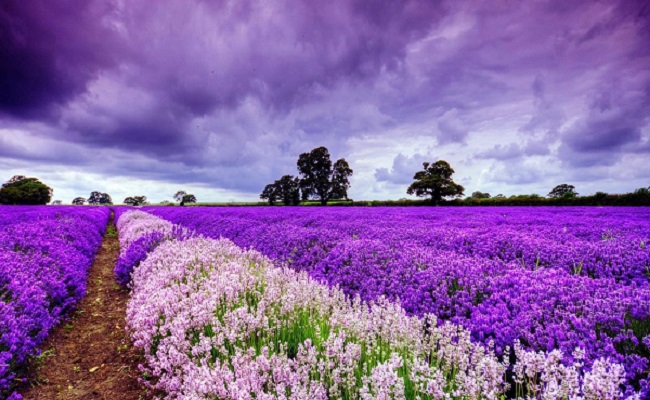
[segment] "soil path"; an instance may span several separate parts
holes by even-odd
[[[24,399],[111,399],[116,400],[147,399],[152,398],[151,393],[137,380],[141,375],[137,364],[144,362],[139,352],[133,348],[125,329],[125,312],[128,299],[128,292],[120,288],[114,279],[113,272],[114,264],[119,252],[119,245],[112,215],[101,247],[90,270],[87,290],[87,294],[79,304],[72,318],[61,323],[51,334],[44,345],[42,355],[34,360],[29,367],[29,385],[21,393]]]

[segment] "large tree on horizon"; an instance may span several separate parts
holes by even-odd
[[[10,205],[43,205],[47,204],[51,201],[53,193],[53,189],[43,183],[37,178],[20,175],[15,175],[0,187],[0,203]]]
[[[302,200],[305,201],[311,199],[319,200],[322,205],[326,205],[329,200],[336,199],[347,199],[347,190],[350,186],[349,177],[354,173],[345,159],[339,159],[333,165],[331,161],[329,152],[326,147],[318,147],[307,153],[302,153],[299,157],[297,164],[300,175],[300,189],[302,193]]]
[[[124,199],[123,203],[128,205],[135,206],[140,206],[146,204],[147,200],[147,196],[143,196],[139,195],[141,196],[130,196]]]
[[[444,197],[459,197],[464,195],[464,187],[454,182],[452,176],[455,172],[451,167],[449,163],[443,160],[439,160],[434,163],[424,162],[422,171],[416,172],[413,178],[415,181],[407,188],[407,194],[414,194],[419,197],[430,196],[431,200],[434,204],[438,204]]]
[[[180,206],[184,206],[187,203],[196,203],[197,201],[196,196],[192,194],[188,194],[187,192],[183,190],[179,190],[173,197],[176,201],[178,201]]]
[[[111,196],[109,194],[97,191],[92,191],[87,201],[91,205],[111,205],[113,204]]]
[[[551,190],[547,196],[550,198],[570,198],[577,197],[579,193],[575,192],[575,186],[567,184],[561,184],[556,186]]]

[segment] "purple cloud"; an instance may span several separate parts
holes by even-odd
[[[648,124],[648,110],[650,110],[650,72],[643,77],[639,77],[627,82],[614,81],[612,85],[596,93],[592,98],[586,115],[574,123],[564,132],[560,155],[565,163],[575,166],[612,165],[616,164],[624,153],[636,148],[643,143],[642,129]],[[632,87],[622,88],[627,83]]]
[[[427,155],[415,154],[409,157],[400,153],[393,159],[393,163],[391,169],[385,168],[379,168],[375,170],[374,175],[375,179],[379,182],[386,182],[398,185],[404,185],[408,186],[413,180],[413,177],[416,172],[423,169],[422,162],[434,162],[437,160],[432,160]]]
[[[53,106],[60,105],[85,91],[87,83],[95,77],[100,70],[113,67],[121,55],[115,31],[110,26],[114,8],[109,2],[84,2],[64,1],[60,2],[7,0],[0,7],[0,82],[0,113],[26,118],[40,117],[54,111]]]
[[[650,10],[642,1],[455,2],[358,0],[321,2],[168,0],[163,2],[98,0],[53,2],[8,0],[0,4],[0,154],[4,164],[73,167],[101,175],[133,176],[151,181],[188,182],[256,195],[266,183],[288,173],[294,174],[297,155],[324,144],[336,158],[346,157],[356,171],[351,196],[401,197],[414,172],[421,167],[421,149],[451,162],[461,179],[479,182],[499,192],[519,191],[518,185],[538,180],[546,182],[568,169],[601,166],[613,174],[637,164],[636,159],[650,152],[649,105]],[[526,174],[502,174],[488,183],[482,171],[526,165]],[[382,191],[371,190],[376,182],[391,182]],[[532,169],[543,164],[546,174]],[[598,179],[584,171],[584,179]]]

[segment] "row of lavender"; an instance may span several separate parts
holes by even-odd
[[[468,328],[474,340],[484,343],[495,342],[498,355],[518,340],[525,349],[540,351],[562,350],[566,364],[573,362],[572,353],[577,348],[584,349],[588,368],[598,359],[605,357],[625,365],[628,392],[638,389],[648,396],[648,359],[650,355],[650,252],[646,246],[650,238],[650,209],[546,208],[453,209],[393,208],[366,209],[246,208],[150,208],[149,212],[213,238],[224,237],[245,248],[254,248],[270,258],[332,285],[337,285],[348,294],[358,294],[366,301],[382,296],[400,301],[407,312],[419,316],[429,313]]]
[[[590,371],[583,370],[584,352],[576,350],[571,365],[562,365],[563,354],[558,350],[545,354],[525,351],[516,340],[511,353],[517,360],[510,370],[512,385],[506,380],[508,362],[500,362],[494,353],[471,341],[469,331],[448,322],[438,324],[435,315],[408,316],[401,307],[382,298],[366,304],[358,296],[352,301],[341,291],[316,282],[305,273],[276,266],[255,250],[243,250],[226,239],[207,239],[146,213],[132,211],[122,215],[117,223],[122,248],[115,275],[131,280],[132,295],[127,310],[127,324],[136,345],[144,349],[147,371],[157,378],[156,388],[166,392],[166,398],[353,399],[498,399],[507,394],[534,399],[620,399],[619,384],[624,381],[622,367],[606,360],[595,360]]]
[[[9,396],[17,374],[28,356],[35,354],[52,327],[60,321],[85,294],[88,270],[99,247],[109,218],[109,208],[52,207],[0,207],[0,397]]]

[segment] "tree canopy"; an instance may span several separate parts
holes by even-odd
[[[555,187],[551,190],[547,196],[550,198],[572,198],[578,196],[578,194],[575,190],[575,186],[567,184],[560,184]]]
[[[44,205],[50,202],[52,198],[53,189],[49,187],[36,178],[17,175],[2,185],[0,189],[0,203],[14,205]]]
[[[490,194],[486,192],[484,193],[480,191],[476,191],[472,193],[471,197],[477,199],[491,198],[491,196]]]
[[[186,191],[182,190],[180,190],[176,192],[177,193],[173,195],[173,199],[180,203],[181,201],[182,203],[183,196],[185,196],[187,194]]]
[[[268,201],[269,205],[273,206],[279,201],[280,197],[278,189],[274,183],[272,184],[267,184],[260,195],[260,199]]]
[[[97,191],[92,191],[87,201],[91,205],[111,205],[113,204],[111,196],[109,194]]]
[[[183,206],[187,203],[195,203],[197,202],[196,198],[193,194],[189,194],[185,191],[184,190],[180,190],[172,197],[180,204],[178,205]]]
[[[281,179],[277,180],[272,184],[266,185],[260,196],[261,199],[268,201],[269,205],[274,205],[278,202],[282,201],[286,205],[298,205],[300,201],[300,182],[299,178],[288,175],[284,175]]]
[[[196,203],[197,201],[195,195],[191,194],[186,194],[182,197],[180,205],[182,206],[186,204],[192,203]]]
[[[302,193],[302,200],[307,200],[312,199],[319,200],[324,206],[329,200],[336,199],[347,199],[347,190],[350,186],[349,177],[354,173],[345,159],[338,159],[333,166],[328,149],[324,147],[318,147],[310,152],[301,154],[297,163],[298,169],[301,176],[300,181],[300,189]]]
[[[450,164],[443,160],[439,160],[432,164],[428,162],[423,163],[423,170],[416,172],[413,178],[415,181],[407,189],[407,194],[414,194],[419,197],[423,197],[430,196],[433,203],[439,203],[445,197],[459,197],[463,195],[464,191],[464,187],[459,184],[455,183],[451,177],[455,171],[451,168]]]
[[[147,198],[146,196],[130,196],[126,198],[125,198],[123,202],[125,204],[133,206],[140,206],[146,204]]]
[[[86,199],[82,197],[76,197],[76,198],[72,200],[72,204],[75,205],[84,205],[86,201]]]
[[[349,166],[348,162],[344,159],[339,159],[334,163],[332,177],[332,182],[331,199],[348,199],[347,191],[350,187],[350,183],[348,178],[353,174],[353,170]]]

